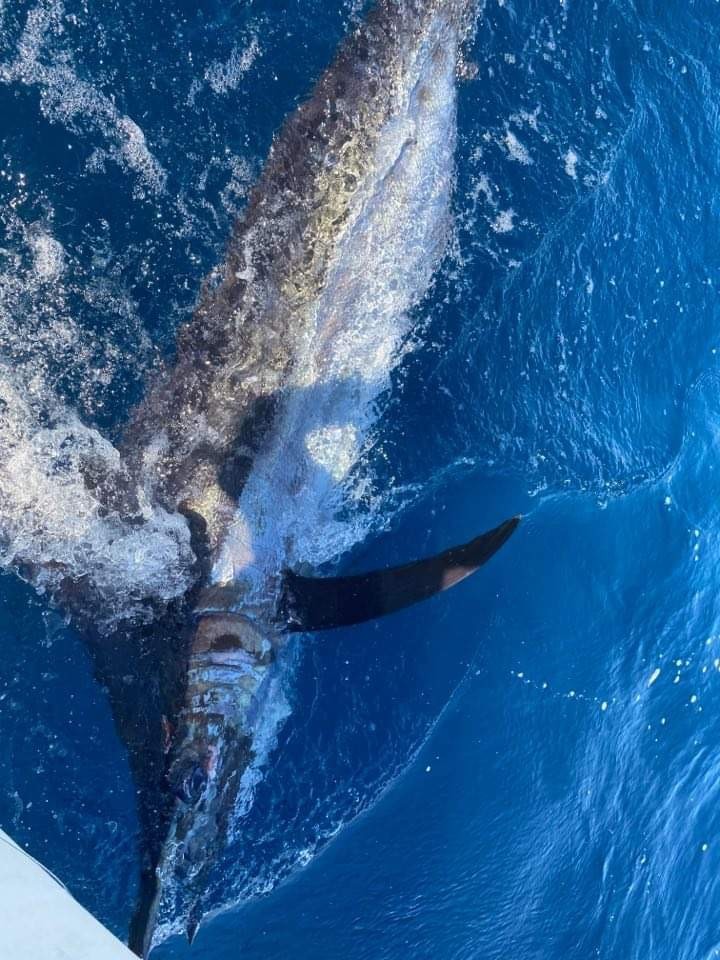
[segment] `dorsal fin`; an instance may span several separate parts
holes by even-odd
[[[452,548],[436,556],[400,566],[357,575],[332,578],[307,578],[289,571],[285,571],[280,611],[287,622],[287,629],[294,632],[313,631],[356,624],[397,611],[455,585],[477,570],[506,542],[518,525],[521,517],[514,517],[466,544]]]

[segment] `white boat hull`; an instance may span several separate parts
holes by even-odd
[[[54,876],[13,842],[6,834],[0,830],[0,958],[10,960],[137,960],[131,952],[76,901]]]

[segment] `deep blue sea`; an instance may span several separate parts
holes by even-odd
[[[156,948],[157,960],[261,960],[320,957],[348,960],[588,960],[702,960],[720,955],[720,208],[720,7],[715,0],[488,0],[467,56],[478,76],[460,83],[454,241],[431,293],[417,311],[417,347],[396,370],[369,456],[378,490],[376,531],[339,563],[358,569],[410,560],[472,537],[518,511],[526,518],[512,540],[479,574],[453,592],[380,622],[298,641],[291,707],[243,828],[217,866],[210,898],[219,912],[203,925],[192,949],[178,936]],[[193,4],[177,0],[0,0],[0,353],[52,388],[88,422],[115,436],[157,358],[171,351],[176,328],[190,313],[202,279],[215,264],[283,117],[306,96],[363,5],[339,0],[249,0]],[[76,897],[122,937],[132,909],[138,865],[134,792],[122,746],[79,636],[35,591],[8,572],[0,580],[0,825],[62,878]]]

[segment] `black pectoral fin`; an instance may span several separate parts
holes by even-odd
[[[401,566],[353,576],[330,578],[306,578],[289,571],[285,571],[281,609],[290,631],[296,632],[321,630],[360,623],[399,610],[453,586],[477,570],[506,542],[518,525],[521,517],[515,517],[464,545],[452,548],[436,556]]]

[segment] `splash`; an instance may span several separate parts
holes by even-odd
[[[2,252],[0,275],[0,559],[0,569],[18,571],[41,592],[67,597],[91,594],[100,626],[122,616],[150,616],[150,604],[163,604],[186,591],[194,558],[185,521],[152,505],[142,489],[133,489],[124,473],[118,450],[62,399],[60,381],[81,384],[75,391],[78,400],[89,410],[116,373],[120,352],[110,337],[95,338],[75,322],[70,295],[77,282],[75,259],[52,233],[49,223],[23,223],[16,215],[6,212],[3,218],[10,244]],[[114,509],[88,479],[100,477],[133,506],[130,510]],[[87,299],[93,290],[83,287]]]
[[[189,571],[193,561],[188,528],[183,520],[141,500],[141,520],[132,522],[107,508],[86,483],[89,464],[119,485],[124,481],[118,451],[95,430],[83,425],[76,414],[51,397],[39,383],[22,384],[8,367],[0,365],[0,445],[4,452],[0,467],[0,567],[20,570],[40,592],[60,593],[93,589],[100,623],[108,623],[118,616],[148,616],[147,600],[168,601],[184,593],[190,584]]]
[[[92,84],[79,75],[68,52],[58,48],[57,37],[63,35],[65,29],[63,4],[55,0],[36,5],[28,15],[24,31],[18,43],[16,59],[0,66],[0,82],[38,88],[40,93],[42,114],[50,121],[64,124],[71,130],[81,131],[88,128],[98,131],[108,143],[107,155],[121,166],[135,172],[143,187],[156,194],[164,191],[167,177],[166,172],[150,150],[143,131],[133,119],[119,111],[115,104]],[[99,151],[95,151],[93,162],[99,168],[101,157]]]

